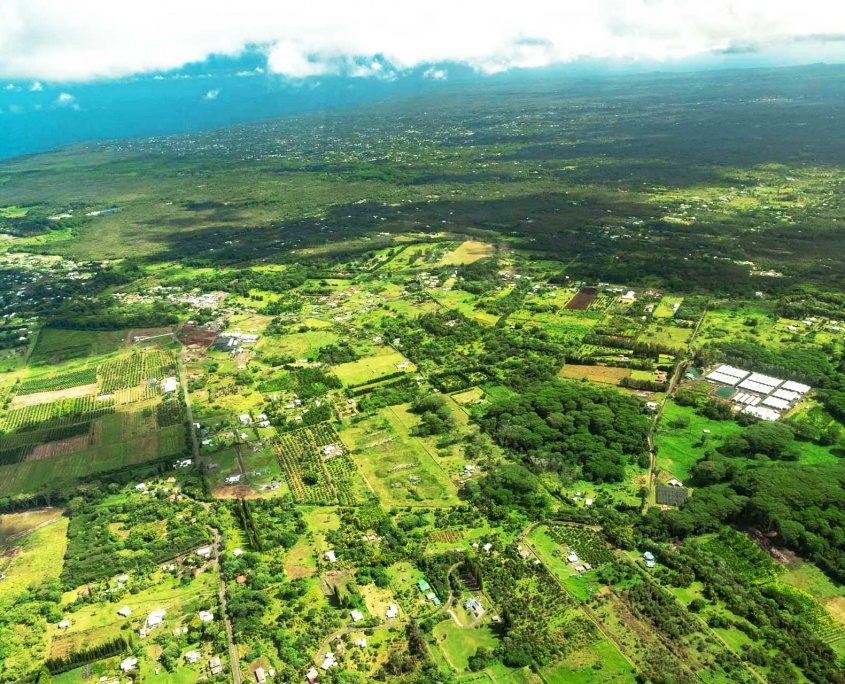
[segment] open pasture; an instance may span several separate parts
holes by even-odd
[[[333,368],[335,374],[347,386],[361,384],[376,380],[382,377],[399,371],[412,372],[416,371],[416,366],[405,358],[402,354],[389,347],[374,347],[373,356],[368,356],[355,361],[338,365]],[[404,364],[408,364],[402,368],[397,367]]]
[[[621,380],[630,376],[632,372],[626,368],[607,367],[596,365],[586,365],[566,364],[559,374],[561,377],[580,380],[585,378],[592,382],[604,384],[618,385]]]

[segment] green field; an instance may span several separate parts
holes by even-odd
[[[375,347],[373,356],[363,357],[357,361],[341,364],[334,367],[333,371],[345,385],[356,385],[377,380],[381,377],[402,370],[409,373],[416,371],[416,366],[408,361],[402,354],[389,347]],[[404,368],[398,370],[397,366],[407,363]]]

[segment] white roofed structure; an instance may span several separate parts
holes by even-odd
[[[750,373],[747,371],[730,366],[726,365],[722,365],[715,370],[722,374],[737,378],[741,380],[747,377]]]
[[[713,371],[706,376],[706,381],[713,382],[729,386],[734,386],[740,382],[740,378],[734,377],[717,371]]]
[[[780,410],[787,410],[790,406],[789,402],[782,399],[777,398],[773,396],[770,396],[765,398],[762,402],[763,405],[774,408]]]
[[[789,402],[794,402],[800,399],[802,397],[799,393],[783,389],[777,389],[772,394],[772,396],[785,400]]]
[[[753,373],[748,379],[749,380],[772,388],[780,386],[783,382],[783,380],[769,376],[757,373]]]
[[[772,391],[772,387],[754,381],[749,378],[749,379],[742,381],[739,385],[740,388],[760,394],[767,395]]]
[[[780,419],[780,414],[776,411],[766,408],[758,406],[748,406],[744,412],[755,416],[764,420],[773,421]]]
[[[782,385],[782,389],[783,389],[801,394],[805,394],[812,389],[810,386],[800,383],[792,381],[787,381]]]

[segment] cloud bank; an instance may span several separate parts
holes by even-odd
[[[630,61],[667,61],[740,49],[753,51],[779,45],[841,42],[845,33],[845,4],[821,0],[519,0],[429,0],[412,4],[386,0],[240,0],[236,3],[226,0],[3,0],[0,4],[0,78],[15,80],[80,81],[170,70],[217,55],[237,55],[250,48],[266,52],[268,71],[294,78],[339,74],[350,76],[388,78],[410,68],[440,68],[447,63],[462,63],[484,73],[565,63],[584,58]]]

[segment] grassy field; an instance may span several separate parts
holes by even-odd
[[[459,627],[451,617],[448,621],[440,622],[434,629],[433,634],[449,663],[460,672],[468,670],[468,658],[473,655],[479,647],[494,649],[498,646],[499,640],[491,627],[485,624],[475,627]]]
[[[618,385],[621,380],[631,375],[631,371],[626,368],[616,368],[593,365],[582,365],[566,364],[560,372],[560,376],[562,377],[580,380],[584,378],[596,383]]]
[[[493,256],[495,252],[495,247],[487,243],[471,240],[464,241],[453,251],[447,255],[436,264],[436,266],[467,264],[472,263],[481,259]]]
[[[49,509],[35,509],[20,513],[8,514],[0,516],[0,549],[6,548],[17,539],[29,533],[39,527],[57,521],[63,514],[62,509],[47,508]]]
[[[674,317],[674,304],[682,304],[683,297],[665,295],[660,301],[654,311],[653,315],[655,318],[670,319]]]
[[[126,331],[83,331],[63,330],[44,328],[39,333],[36,344],[30,359],[30,364],[34,366],[53,365],[74,360],[83,360],[112,353],[118,351],[124,343]]]
[[[664,470],[682,481],[689,477],[691,467],[704,456],[705,449],[715,449],[723,439],[742,430],[740,426],[733,421],[712,421],[695,413],[691,408],[679,406],[672,401],[668,401],[665,406],[661,424],[655,436],[655,444],[657,448],[657,470]],[[688,420],[689,424],[685,427],[673,427],[673,421]],[[705,444],[701,442],[705,429],[710,431]]]
[[[458,502],[455,486],[420,439],[411,436],[402,418],[408,415],[401,407],[389,407],[380,411],[377,417],[363,422],[342,432],[344,441],[352,450],[351,455],[365,479],[385,503],[434,507],[454,505]]]
[[[383,376],[402,370],[409,372],[416,372],[416,366],[410,362],[400,353],[389,347],[375,347],[372,356],[367,356],[356,361],[342,364],[335,366],[333,371],[345,385],[353,385],[375,380]],[[396,366],[405,363],[409,364],[403,369],[398,369]]]
[[[563,663],[540,669],[546,684],[633,684],[638,681],[632,667],[617,649],[605,638],[588,647],[568,655]]]

